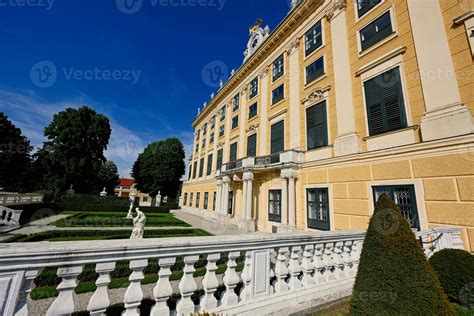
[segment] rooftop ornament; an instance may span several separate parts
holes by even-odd
[[[270,34],[270,29],[268,25],[263,28],[261,26],[263,22],[263,19],[258,19],[253,26],[249,28],[250,38],[248,42],[247,47],[244,53],[244,63],[252,55],[256,52],[259,47],[263,44]]]

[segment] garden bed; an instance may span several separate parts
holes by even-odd
[[[131,227],[133,221],[125,218],[126,213],[122,212],[75,212],[67,211],[60,214],[70,214],[71,216],[52,223],[49,225],[60,227]],[[192,226],[178,219],[173,214],[155,214],[146,214],[147,218],[146,223],[146,227],[190,227]]]

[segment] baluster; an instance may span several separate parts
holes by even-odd
[[[347,275],[347,277],[354,277],[355,275],[353,268],[353,257],[352,248],[353,242],[351,241],[346,241],[344,244],[344,255],[343,253],[344,259],[345,268]]]
[[[278,249],[277,261],[275,267],[275,274],[277,278],[277,280],[275,286],[275,292],[278,293],[286,291],[290,288],[289,287],[286,281],[289,272],[287,266],[287,259],[285,255],[288,251],[289,251],[287,247],[283,247]]]
[[[313,270],[314,272],[314,267],[312,263],[313,254],[314,246],[312,245],[306,245],[304,246],[303,257],[301,263],[301,267],[303,274],[302,281],[301,279],[303,287],[308,287],[314,285],[315,283],[314,279],[312,276]]]
[[[325,271],[325,266],[323,257],[323,253],[324,249],[323,244],[318,244],[316,245],[315,246],[315,250],[313,260],[313,264],[315,268],[314,279],[315,283],[319,284],[324,283],[326,282]]]
[[[290,281],[289,279],[288,285],[291,290],[295,290],[301,288],[302,284],[299,278],[300,275],[302,270],[300,266],[299,258],[300,258],[299,252],[301,251],[301,246],[294,246],[291,248],[291,252],[288,270],[290,274]]]
[[[346,272],[344,269],[345,267],[344,254],[343,250],[344,244],[343,242],[338,242],[335,244],[334,255],[334,260],[333,260],[335,265],[334,272],[336,279],[341,280],[346,278]]]
[[[226,287],[226,290],[222,298],[222,306],[226,307],[235,305],[239,302],[239,298],[234,290],[240,281],[239,277],[235,270],[236,266],[237,266],[236,261],[240,254],[240,252],[230,252],[228,256],[229,257],[227,265],[227,269],[224,276],[223,281]]]
[[[359,241],[354,241],[352,248],[353,252],[353,268],[355,275],[356,273],[357,275],[360,258],[361,253],[363,245],[363,240],[357,240]]]
[[[324,260],[327,277],[328,282],[330,282],[336,280],[335,273],[336,275],[336,269],[334,259],[334,243],[328,243],[325,245],[324,256]]]
[[[220,258],[220,253],[213,254],[208,254],[207,259],[206,273],[204,278],[202,282],[205,293],[200,303],[201,311],[205,311],[217,308],[217,300],[214,295],[219,285],[219,282],[216,275],[216,271],[218,268],[216,263]]]
[[[28,310],[28,296],[30,293],[32,289],[32,284],[33,280],[37,277],[39,273],[39,269],[31,269],[33,270],[29,270],[25,271],[24,279],[23,282],[19,299],[15,316],[27,316],[29,315]]]
[[[251,292],[252,270],[252,255],[251,251],[247,251],[245,255],[244,269],[243,270],[241,275],[244,286],[240,294],[241,301],[245,301],[250,300],[251,296]]]
[[[175,257],[170,257],[168,258],[163,258],[159,259],[159,263],[160,269],[158,273],[159,278],[157,283],[153,290],[153,293],[156,303],[153,307],[151,313],[152,316],[170,316],[170,310],[166,302],[173,293],[173,290],[170,283],[169,278],[172,275],[171,268],[175,263]]]
[[[195,271],[194,265],[199,259],[199,255],[190,255],[183,258],[185,265],[183,270],[184,274],[179,283],[179,287],[181,295],[181,298],[178,303],[176,311],[178,315],[188,315],[195,312],[195,307],[194,303],[191,298],[197,288],[197,286],[193,276],[193,274],[196,270]]]
[[[275,293],[275,289],[276,279],[274,281],[273,279],[275,276],[275,272],[276,260],[277,254],[274,249],[271,249],[270,252],[271,253],[270,258],[270,283],[271,281],[270,288],[270,294],[274,294]],[[272,261],[274,263],[273,266],[271,265]]]
[[[141,282],[144,278],[143,270],[148,264],[148,259],[144,259],[142,260],[136,260],[130,261],[129,266],[132,272],[128,280],[131,282],[126,291],[124,297],[125,310],[122,315],[127,316],[139,316],[140,314],[139,307],[143,299],[143,292],[141,288]]]
[[[96,281],[97,288],[90,300],[87,309],[90,313],[91,316],[105,315],[106,310],[110,305],[110,301],[108,293],[108,285],[111,281],[110,274],[115,268],[115,262],[110,262],[108,263],[100,263],[96,265],[96,271],[99,275]]]
[[[57,289],[60,293],[48,310],[47,315],[48,316],[69,315],[75,312],[75,295],[74,290],[77,285],[76,279],[82,271],[83,268],[82,265],[75,265],[77,266],[60,267],[57,274],[62,280]]]

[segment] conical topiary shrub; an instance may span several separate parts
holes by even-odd
[[[386,194],[382,194],[378,201],[365,238],[358,271],[350,305],[351,315],[454,315],[447,298],[443,292],[434,270],[429,264],[421,246],[417,241],[413,232],[397,206]]]

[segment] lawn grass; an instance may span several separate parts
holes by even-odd
[[[59,227],[129,227],[133,224],[131,220],[125,218],[126,213],[120,212],[85,212],[67,211],[60,214],[72,215],[68,217],[49,224],[49,225]],[[147,219],[146,223],[147,227],[164,227],[168,226],[179,227],[190,227],[192,226],[178,219],[172,214],[155,214],[151,213],[146,215]]]

